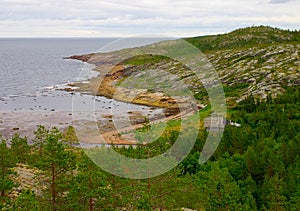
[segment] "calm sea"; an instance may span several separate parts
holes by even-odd
[[[72,98],[71,94],[63,91],[57,91],[55,88],[66,85],[68,82],[85,80],[98,74],[93,71],[93,66],[79,61],[62,59],[63,57],[94,52],[99,52],[102,47],[116,40],[115,38],[38,38],[10,39],[2,38],[0,41],[0,111],[21,110],[72,110]],[[104,98],[100,98],[97,102],[108,101]],[[129,44],[129,47],[134,47],[136,43]]]
[[[39,109],[71,109],[71,94],[60,91],[56,91],[50,87],[68,83],[79,79],[80,72],[90,70],[90,76],[93,76],[92,66],[79,61],[62,59],[64,57],[76,54],[81,54],[99,51],[100,48],[114,40],[115,39],[76,39],[70,39],[0,39],[0,110]]]

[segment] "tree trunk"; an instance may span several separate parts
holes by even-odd
[[[55,211],[56,211],[56,191],[55,182],[56,178],[55,175],[56,177],[55,172],[55,166],[53,162],[51,166],[52,179],[51,183],[52,199],[52,210]]]
[[[91,196],[89,199],[89,211],[93,211],[93,199]],[[91,192],[92,190],[92,182],[90,177],[89,179],[89,188]]]
[[[3,165],[2,166],[2,173],[1,171],[2,175],[2,181],[4,181],[5,176],[4,178],[5,171],[4,160],[3,162],[4,159],[2,155],[1,159],[2,157],[1,161]],[[1,192],[1,197],[4,197],[5,196],[5,192],[3,189]]]
[[[93,211],[93,198],[90,197],[89,200],[89,211]]]

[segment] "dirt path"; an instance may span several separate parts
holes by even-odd
[[[106,132],[100,135],[88,137],[81,141],[84,143],[102,144],[106,144],[111,145],[109,144],[120,145],[135,145],[138,143],[137,142],[133,137],[128,134],[126,134],[121,136],[118,134],[123,133],[129,133],[144,126],[144,124],[137,124],[133,125],[116,130],[111,130],[113,131]],[[175,115],[155,120],[150,122],[153,126],[153,124],[157,124],[159,123],[182,118],[187,117],[195,113],[195,111],[193,110],[188,110]]]

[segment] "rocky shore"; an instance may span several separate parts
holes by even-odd
[[[216,71],[224,87],[227,99],[229,101],[239,102],[251,94],[256,97],[264,100],[270,93],[273,97],[284,92],[286,86],[300,85],[300,46],[298,43],[280,44],[257,45],[252,47],[242,48],[223,49],[206,52],[205,55]],[[176,108],[178,102],[185,106],[189,105],[188,104],[189,99],[179,98],[183,101],[175,101],[174,98],[167,96],[155,90],[133,89],[129,86],[119,86],[129,75],[133,75],[148,69],[154,69],[158,76],[164,72],[168,72],[174,74],[186,84],[188,84],[190,90],[197,94],[205,96],[205,90],[199,79],[195,78],[192,72],[186,67],[171,60],[164,60],[153,62],[146,59],[144,63],[132,64],[123,64],[113,65],[120,55],[124,54],[129,50],[122,50],[118,52],[100,54],[93,54],[72,56],[68,59],[76,59],[96,65],[95,70],[99,72],[99,76],[90,80],[90,83],[83,84],[79,82],[71,85],[79,87],[78,91],[91,92],[97,95],[101,95],[123,101],[152,106],[168,108]],[[203,102],[207,101],[204,96]]]
[[[113,65],[117,55],[113,54],[99,54],[77,55],[66,58],[67,59],[75,59],[97,65],[96,66],[95,70],[99,72],[99,76],[90,79],[88,83],[81,83],[81,82],[69,84],[72,87],[77,89],[65,89],[65,91],[75,91],[82,92],[114,99],[119,101],[161,108],[169,108],[168,113],[178,114],[178,108],[189,108],[191,100],[189,97],[179,96],[170,96],[163,92],[142,88],[131,87],[130,85],[121,86],[120,83],[130,76],[139,73],[143,70],[151,69],[155,69],[156,71],[174,68],[173,64],[165,61],[154,63],[147,63],[139,65],[133,65],[123,64]]]

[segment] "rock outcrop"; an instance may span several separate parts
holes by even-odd
[[[251,94],[262,99],[266,98],[268,94],[275,96],[284,92],[286,86],[300,85],[300,54],[299,33],[286,31],[269,27],[255,27],[251,28],[241,29],[228,34],[186,39],[190,42],[204,51],[207,58],[215,69],[224,87],[225,93],[228,100],[238,102]],[[148,88],[146,89],[135,81],[133,86],[125,81],[131,76],[134,80],[142,76],[143,72],[150,69],[155,70],[150,75],[150,79],[154,78],[160,84],[169,84],[162,75],[167,72],[174,75],[185,84],[193,93],[202,97],[203,103],[207,103],[208,98],[205,90],[201,82],[190,69],[178,62],[170,59],[149,59],[149,55],[145,56],[140,56],[138,60],[131,59],[131,62],[123,61],[117,65],[113,65],[115,61],[120,60],[119,56],[135,50],[135,48],[109,53],[101,53],[69,57],[73,59],[78,59],[97,65],[96,70],[100,72],[99,76],[92,79],[89,84],[84,84],[78,83],[74,85],[79,87],[78,91],[87,92],[112,98],[123,101],[154,106],[169,108],[174,108],[178,107],[173,96],[169,97],[162,89],[150,80],[146,81]],[[181,103],[188,105],[189,99],[179,95],[179,99],[184,99]],[[158,45],[164,45],[165,41],[145,47],[154,48]],[[178,89],[178,85],[174,83],[169,85],[169,89]],[[206,73],[201,76],[207,78]]]
[[[10,197],[13,198],[17,198],[22,191],[25,190],[29,190],[34,192],[38,196],[42,195],[42,191],[46,189],[47,187],[42,183],[45,181],[45,177],[43,176],[43,172],[40,170],[24,164],[17,164],[17,166],[12,169],[15,173],[10,176],[14,183],[18,186],[14,188],[13,189],[10,193]]]

